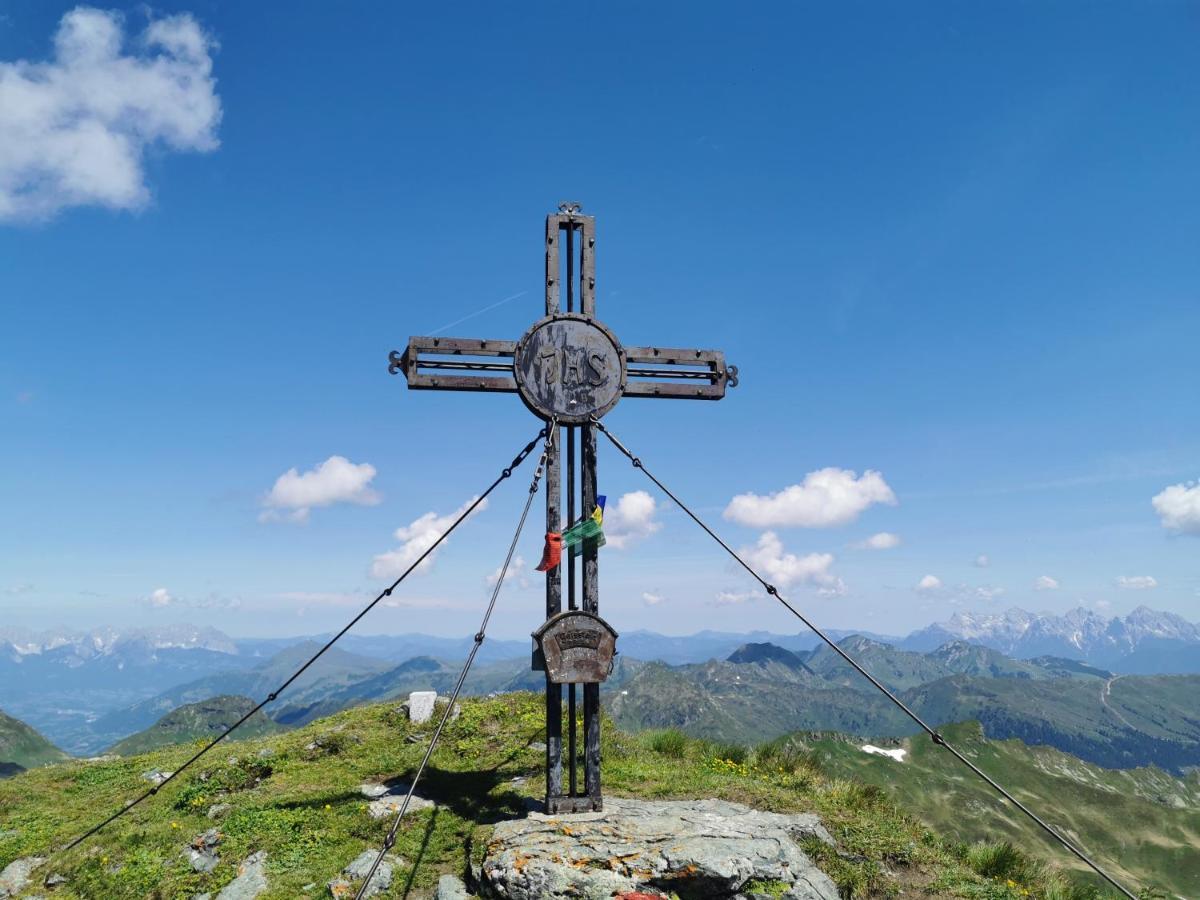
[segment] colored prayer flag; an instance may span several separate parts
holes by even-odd
[[[560,533],[546,532],[545,542],[542,559],[535,571],[547,572],[552,570],[560,564],[562,549],[563,537]]]

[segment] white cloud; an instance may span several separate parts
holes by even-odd
[[[757,595],[752,592],[725,590],[718,592],[714,600],[714,604],[718,606],[742,605],[754,599]]]
[[[1200,534],[1200,482],[1186,482],[1167,487],[1152,499],[1153,507],[1160,517],[1163,527],[1179,532],[1186,533]]]
[[[843,525],[853,521],[869,506],[876,503],[896,505],[896,497],[879,472],[868,469],[860,478],[853,471],[829,467],[808,473],[801,484],[790,486],[779,492],[765,496],[749,493],[738,495],[732,499],[724,512],[726,518],[754,528],[793,527],[817,528]]]
[[[473,611],[477,608],[475,604],[466,603],[455,599],[432,597],[416,598],[395,596],[395,595],[382,601],[380,605],[389,608],[408,609]]]
[[[645,491],[639,490],[621,496],[615,505],[610,506],[605,512],[603,525],[606,545],[618,549],[624,549],[630,546],[636,541],[652,535],[661,529],[662,523],[656,520],[657,506],[655,498]]]
[[[642,592],[642,601],[648,606],[655,606],[663,603],[666,598],[661,594],[650,592]]]
[[[901,540],[899,536],[893,533],[885,532],[881,532],[875,534],[864,540],[856,543],[852,545],[854,549],[875,550],[882,550],[895,548],[901,544]]]
[[[969,587],[964,586],[960,587],[960,593],[965,593],[968,598],[984,601],[991,601],[1003,595],[1006,590],[1002,587],[988,586]]]
[[[809,584],[818,587],[823,594],[841,594],[846,591],[843,581],[829,571],[834,559],[831,553],[812,553],[801,557],[785,552],[782,544],[776,533],[768,531],[762,534],[754,547],[743,548],[740,552],[750,565],[766,575],[767,580],[782,588],[798,584]]]
[[[511,562],[505,577],[506,584],[511,585],[515,581],[521,589],[527,589],[531,586],[530,573],[526,568],[526,562],[522,556],[516,555]],[[493,572],[486,576],[485,581],[489,588],[494,587],[500,578],[502,566],[497,566]]]
[[[147,599],[149,603],[152,607],[159,608],[169,606],[176,602],[176,598],[168,592],[166,588],[161,587],[154,590]]]
[[[441,517],[431,510],[406,526],[399,527],[394,533],[395,539],[401,542],[401,546],[394,550],[375,556],[370,573],[377,578],[394,578],[402,573],[438,540],[459,516],[463,514],[477,498],[473,498],[454,511]],[[420,573],[427,573],[436,557],[436,551],[423,561],[416,571]],[[477,514],[487,508],[488,501],[484,500],[471,515]]]
[[[979,554],[973,562],[974,567],[985,568],[989,567],[991,562],[989,556],[985,554]]]
[[[923,592],[931,592],[943,589],[943,583],[940,578],[931,574],[927,574],[920,579],[916,586],[916,590]]]
[[[1059,581],[1055,578],[1047,575],[1041,575],[1034,582],[1034,589],[1038,591],[1049,591],[1059,589],[1060,585]]]
[[[276,593],[273,597],[294,604],[301,604],[306,608],[312,606],[345,606],[364,605],[372,598],[361,592],[305,591],[291,591]]]
[[[219,146],[216,131],[222,113],[212,74],[211,41],[191,15],[183,14],[152,20],[141,34],[126,43],[120,14],[79,6],[63,16],[55,35],[53,58],[47,62],[16,61],[0,64],[0,221],[46,219],[65,207],[95,205],[116,209],[138,209],[149,201],[142,159],[147,147],[161,145],[173,150],[208,152]]]
[[[1153,589],[1159,585],[1155,577],[1146,575],[1148,576],[1119,576],[1116,580],[1117,586],[1122,589],[1133,590],[1142,590]]]
[[[368,486],[377,473],[375,467],[367,463],[355,464],[342,456],[334,455],[314,468],[299,474],[296,468],[290,469],[277,479],[272,489],[263,501],[264,511],[259,517],[259,521],[270,521],[282,518],[295,522],[307,522],[312,507],[323,507],[338,503],[351,503],[361,505],[373,505],[380,502],[380,496]]]

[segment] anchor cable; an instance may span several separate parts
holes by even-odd
[[[430,759],[445,726],[451,717],[455,705],[476,655],[486,637],[486,631],[539,485],[554,440],[552,436],[558,429],[556,420],[552,420],[545,433],[549,435],[532,479],[525,504],[479,628],[474,637],[474,642],[420,763],[412,779],[407,793],[393,820],[383,844],[356,894],[356,900],[366,897],[374,875],[390,849],[394,846],[398,829],[414,795],[418,782]]]
[[[633,455],[594,415],[590,420],[632,464],[634,468],[640,470],[684,512],[711,537],[772,596],[913,721],[930,736],[934,744],[944,748],[1017,808],[1067,850],[1130,900],[1138,900],[1137,895],[1133,894],[1079,848],[1016,798],[1000,784],[984,772],[911,709],[785,598],[702,520],[677,496],[646,468],[641,459]]]
[[[273,701],[383,599],[387,597],[458,528],[515,469],[520,466],[543,438],[550,440],[548,427],[542,429],[530,442],[523,447],[501,473],[405,571],[388,587],[382,591],[279,686],[249,711],[162,780],[132,800],[123,807],[73,840],[56,853],[65,853],[87,840],[152,796],[196,762],[264,707]],[[471,655],[479,648],[477,643]]]

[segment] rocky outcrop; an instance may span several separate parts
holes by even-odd
[[[193,839],[189,846],[184,850],[184,854],[193,870],[199,873],[206,874],[212,872],[219,863],[219,856],[216,850],[222,840],[222,836],[217,828],[211,828]]]
[[[434,900],[468,900],[472,897],[463,881],[458,876],[451,874],[445,874],[440,877],[435,894]]]
[[[33,871],[45,862],[45,858],[37,857],[28,857],[14,860],[0,872],[0,898],[6,898],[17,895],[29,884]]]
[[[609,798],[603,812],[553,816],[531,813],[527,818],[497,823],[478,877],[483,892],[509,900],[537,900],[543,898],[606,898],[635,891],[655,895],[675,893],[682,897],[735,897],[756,883],[769,883],[790,900],[839,900],[836,885],[814,865],[797,842],[809,836],[831,844],[833,840],[815,815],[760,812],[739,804],[716,800],[652,802]]]
[[[376,850],[365,850],[344,868],[341,877],[333,879],[326,884],[332,898],[348,898],[357,896],[359,889],[357,884],[367,877],[378,855]],[[364,898],[373,897],[388,890],[392,884],[395,868],[404,862],[397,857],[388,853],[381,861],[370,882],[361,893]]]
[[[239,867],[237,877],[220,891],[217,896],[217,900],[251,900],[267,890],[268,884],[265,871],[267,855],[264,851],[259,851],[248,857]]]
[[[410,783],[394,782],[389,784],[373,784],[369,783],[360,785],[360,793],[371,800],[368,806],[369,815],[374,819],[390,818],[400,810],[409,791]],[[409,813],[434,807],[434,802],[414,792],[407,809]]]

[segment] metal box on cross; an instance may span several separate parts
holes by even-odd
[[[727,365],[722,351],[651,346],[626,347],[595,317],[595,220],[574,203],[565,203],[545,220],[545,314],[518,341],[412,336],[405,351],[389,354],[389,372],[404,372],[409,389],[516,393],[533,413],[554,427],[547,460],[546,532],[559,533],[592,513],[597,501],[596,423],[626,397],[717,400],[738,383],[737,367]],[[546,573],[545,622],[535,633],[534,667],[546,671],[546,813],[602,810],[600,759],[600,683],[608,677],[615,654],[616,633],[599,615],[597,542],[584,542],[579,556],[564,554],[562,563]],[[584,790],[577,785],[577,688],[581,685],[583,694]],[[567,786],[563,784],[563,691],[567,694]],[[567,610],[563,609],[563,581],[567,587]],[[559,440],[562,427],[566,430],[566,443]]]

